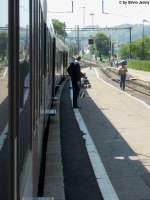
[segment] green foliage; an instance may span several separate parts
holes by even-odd
[[[121,46],[119,50],[119,56],[124,59],[128,58],[129,54],[129,44],[125,44],[121,45]]]
[[[144,39],[144,52],[143,49],[143,39],[139,39],[131,43],[131,54],[133,59],[150,59],[150,36],[145,36]],[[119,56],[122,58],[128,58],[129,56],[129,45],[130,45],[128,42],[127,44],[123,44],[119,50]]]
[[[82,59],[87,60],[91,60],[91,58],[90,54],[84,54],[82,58]]]
[[[66,24],[56,19],[52,19],[53,26],[55,31],[57,34],[62,36],[65,37],[67,36],[67,34],[65,30],[66,26]]]
[[[99,32],[96,34],[96,38],[95,42],[96,48],[99,54],[101,60],[102,62],[102,56],[107,56],[109,55],[110,45],[110,39],[104,34]]]
[[[72,56],[77,55],[77,51],[78,52],[76,43],[74,43],[72,42],[69,46],[69,52],[70,56]]]
[[[137,40],[133,42],[132,41],[131,48],[132,58],[135,59],[142,59],[142,39],[139,39]]]
[[[96,48],[95,44],[91,44],[93,45],[90,45],[90,50],[91,54],[96,54]]]
[[[150,36],[145,36],[144,39],[144,58],[142,59],[150,59]]]
[[[134,69],[148,71],[150,71],[150,61],[144,60],[129,60],[128,63],[128,67]]]

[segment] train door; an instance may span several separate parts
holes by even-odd
[[[56,96],[55,95],[55,73],[56,59],[55,61],[56,57],[56,41],[54,37],[53,40],[53,45],[51,46],[53,46],[52,50],[53,48],[52,52],[53,50],[52,54],[52,58],[53,62],[52,67],[52,97]]]
[[[9,55],[8,46],[9,45],[8,38],[8,0],[1,0],[0,5],[0,15],[1,13],[0,22],[0,199],[4,199],[8,200],[8,174],[9,169],[8,160],[8,132],[10,125],[9,121],[10,111],[9,107],[10,97],[10,89],[11,85],[9,79],[10,81],[10,69],[8,63],[8,53]]]
[[[9,59],[9,94],[11,98],[9,102],[10,114],[10,124],[9,145],[9,152],[10,156],[9,163],[10,170],[9,171],[9,199],[13,200],[17,200],[21,199],[24,191],[25,170],[28,170],[28,167],[31,160],[30,152],[31,148],[31,140],[30,123],[31,119],[30,110],[30,90],[30,78],[31,78],[30,74],[31,70],[30,63],[30,16],[30,12],[32,1],[26,0],[9,0],[9,21],[8,25],[9,35],[9,51],[8,55]]]
[[[19,198],[22,198],[25,194],[25,189],[24,187],[27,180],[26,171],[27,170],[31,175],[32,173],[32,167],[31,146],[32,137],[31,130],[31,78],[30,47],[30,40],[31,42],[30,35],[30,0],[19,0],[19,54],[18,58],[19,62],[18,71],[18,99],[19,101],[17,109],[18,109],[18,164],[18,178],[19,186],[18,184],[19,190]],[[32,180],[29,181],[30,185],[30,195],[32,195]]]

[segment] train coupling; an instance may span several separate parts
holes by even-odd
[[[53,97],[52,98],[53,101],[57,101],[58,99],[59,98],[55,96]]]
[[[55,116],[57,112],[56,113],[56,109],[47,109],[45,112],[46,115]],[[44,199],[43,198],[43,200],[44,200]]]
[[[26,197],[24,198],[22,199],[24,200],[54,200],[54,197]]]

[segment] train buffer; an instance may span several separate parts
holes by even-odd
[[[150,198],[150,147],[150,117],[150,106],[138,99],[124,92],[104,81],[99,71],[95,67],[91,70],[88,68],[84,70],[92,85],[92,88],[87,88],[85,98],[79,100],[80,109],[72,109],[69,82],[66,82],[62,90],[61,99],[57,102],[60,109],[57,113],[56,117],[59,123],[56,123],[56,120],[52,121],[50,125],[51,127],[49,135],[47,157],[49,160],[46,166],[44,196],[54,196],[54,199],[68,199],[77,200],[84,199],[95,200],[99,199],[118,200],[138,200]]]

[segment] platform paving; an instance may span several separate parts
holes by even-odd
[[[150,82],[150,72],[148,72],[140,70],[128,69],[128,72],[136,78],[143,81]]]
[[[103,200],[103,198],[99,189],[98,186],[88,155],[85,145],[85,141],[83,138],[83,133],[80,129],[76,120],[75,117],[72,107],[70,96],[69,81],[65,86],[62,96],[61,101],[61,108],[60,112],[61,120],[60,126],[61,130],[61,139],[62,151],[62,155],[64,174],[64,178],[65,192],[66,200]]]
[[[49,130],[47,147],[46,160],[45,178],[44,185],[44,192],[43,196],[45,197],[49,197],[50,200],[65,200],[64,183],[63,167],[62,162],[61,146],[60,135],[60,115],[59,111],[60,109],[60,98],[63,87],[63,83],[62,86],[58,91],[57,95],[58,99],[59,100],[55,102],[56,115],[50,118],[50,125]]]
[[[85,142],[83,138],[83,134],[80,130],[76,121],[72,107],[71,103],[70,94],[69,82],[62,85],[58,96],[58,100],[55,105],[57,112],[56,116],[52,117],[50,121],[50,124],[48,140],[46,158],[46,167],[44,187],[44,192],[43,196],[55,200],[103,200],[103,198],[97,184],[93,170],[91,166],[87,151],[86,152]],[[60,96],[62,92],[61,101],[60,103]]]
[[[93,88],[87,89],[85,98],[78,100],[81,107],[80,112],[85,122],[95,144],[98,152],[102,160],[111,182],[120,200],[150,200],[150,116],[150,107],[136,100],[136,98],[130,96],[126,93],[107,84],[101,79],[103,76],[100,71],[96,69],[99,79],[96,77],[95,68],[91,69],[87,68],[83,70],[87,75]],[[54,197],[54,200],[80,200],[85,199],[94,200],[102,198],[100,194],[88,156],[82,136],[84,135],[79,129],[72,109],[70,96],[69,85],[66,85],[62,94],[60,115],[61,119],[59,121],[59,114],[51,120],[50,130],[48,142],[47,153],[47,160],[44,196],[47,197]]]
[[[91,70],[88,68],[83,70],[91,82],[92,88],[87,90],[86,97],[79,102],[81,107],[80,111],[84,120],[93,139],[107,172],[113,186],[120,200],[150,200],[150,107],[146,106],[132,97],[131,97],[124,92],[118,89],[116,89],[110,86],[103,81],[98,79],[95,72],[94,68]],[[102,76],[101,71],[97,71],[101,79]]]

